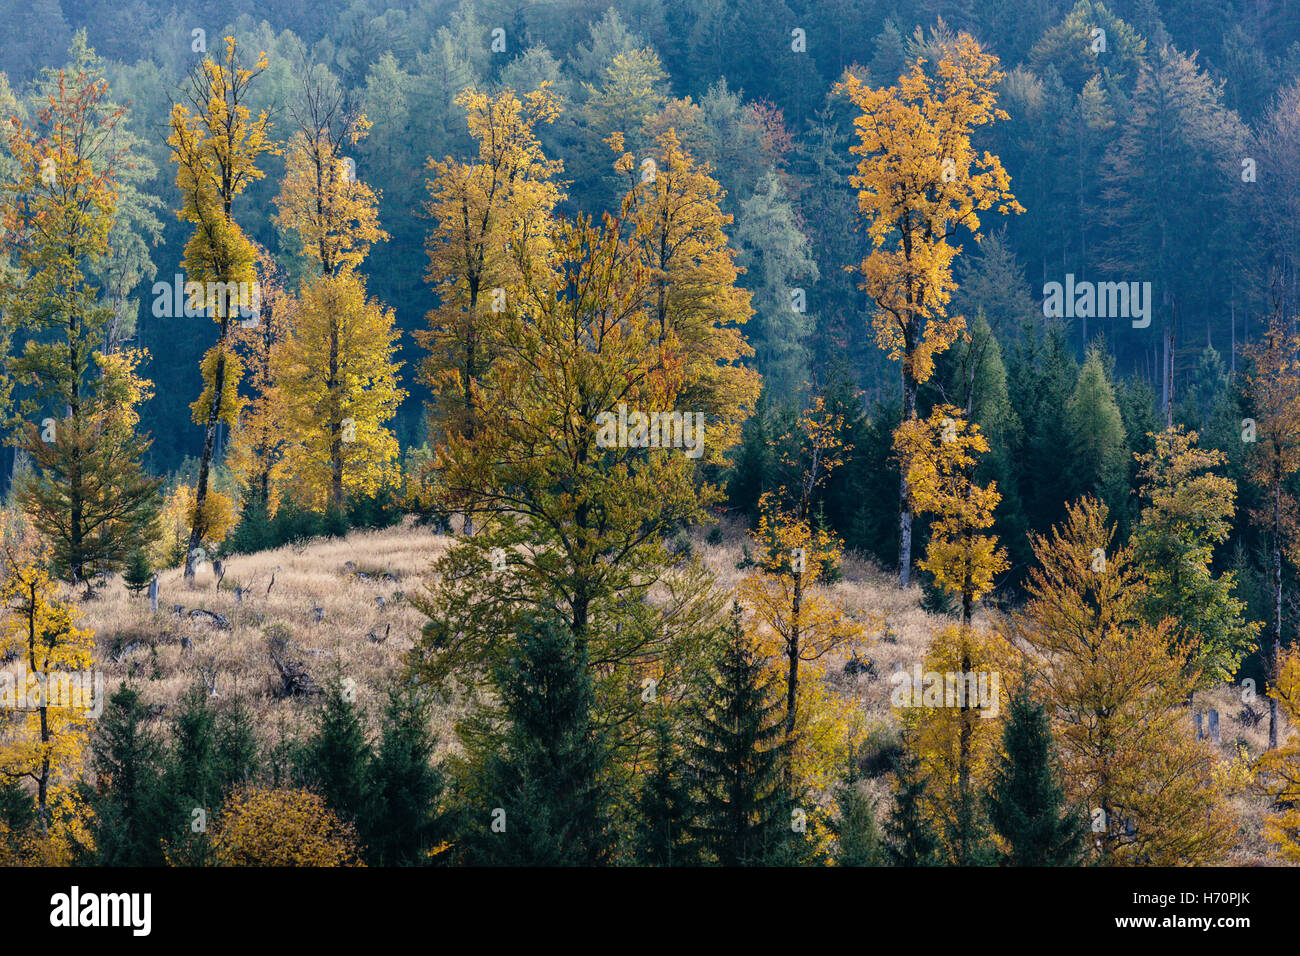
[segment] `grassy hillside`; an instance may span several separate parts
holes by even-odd
[[[315,681],[350,680],[373,725],[386,684],[394,680],[425,619],[405,598],[419,590],[430,565],[452,540],[409,523],[391,530],[355,533],[228,559],[219,587],[213,567],[204,567],[192,588],[185,585],[179,569],[160,574],[159,611],[153,616],[146,595],[133,596],[116,580],[83,606],[86,623],[94,629],[108,691],[129,678],[160,718],[169,713],[182,693],[199,681],[210,687],[219,701],[237,695],[252,710],[265,747],[303,731],[310,714],[310,696],[275,696],[282,678],[270,651],[275,637],[286,639],[279,658],[300,662]],[[920,607],[920,590],[898,591],[892,577],[851,554],[843,561],[843,579],[829,589],[849,613],[867,625],[869,672],[846,667],[851,654],[842,651],[826,667],[835,692],[853,701],[871,732],[862,756],[872,790],[885,807],[889,786],[888,761],[899,741],[887,675],[920,662],[933,634],[944,622]],[[1253,756],[1263,752],[1267,743],[1266,721],[1251,726],[1244,720],[1240,689],[1226,685],[1198,694],[1193,707],[1220,712],[1224,772],[1230,774],[1239,743]],[[693,552],[710,568],[721,588],[731,590],[739,583],[745,537],[740,526],[724,523],[721,543],[710,543],[699,533],[692,540]],[[1234,798],[1245,831],[1236,862],[1263,863],[1270,859],[1261,834],[1266,801],[1248,790]],[[454,705],[444,704],[435,715],[442,746],[454,746],[451,730],[457,714]],[[229,620],[229,631],[190,611],[213,611]],[[241,602],[236,601],[236,588],[246,591]],[[1195,733],[1189,711],[1186,731]]]

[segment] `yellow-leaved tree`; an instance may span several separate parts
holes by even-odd
[[[1006,555],[994,536],[984,533],[993,525],[993,512],[1001,498],[994,483],[982,487],[973,480],[978,457],[990,447],[976,424],[966,420],[958,407],[937,404],[927,419],[903,420],[894,434],[894,449],[909,486],[916,513],[931,515],[930,537],[921,567],[933,576],[938,587],[961,598],[961,623],[941,629],[935,636],[922,664],[924,674],[952,675],[961,692],[935,706],[923,699],[915,706],[920,688],[913,687],[900,716],[930,784],[926,793],[927,810],[936,821],[949,860],[959,865],[977,864],[983,841],[979,795],[1002,731],[998,718],[1008,697],[1006,685],[1013,654],[1004,639],[973,627],[974,604],[993,586],[995,576],[1007,567]]]
[[[303,284],[287,338],[271,358],[274,398],[282,417],[284,448],[274,470],[302,505],[342,512],[351,496],[372,494],[398,485],[397,439],[388,426],[406,393],[397,386],[397,332],[393,311],[367,295],[363,278],[355,272],[373,243],[389,238],[378,224],[376,192],[359,180],[342,149],[359,141],[371,125],[363,113],[345,109],[342,91],[319,77],[307,77],[302,108],[294,113],[301,127],[289,142],[285,177],[277,201],[279,225],[298,234],[303,254],[317,274]]]
[[[1282,706],[1293,729],[1291,736],[1279,749],[1270,750],[1261,757],[1256,768],[1257,779],[1273,800],[1275,809],[1265,820],[1265,837],[1277,847],[1283,859],[1292,864],[1300,864],[1300,729],[1300,668],[1300,649],[1292,646],[1280,660],[1276,678],[1269,694]]]
[[[238,789],[226,799],[213,831],[212,848],[220,866],[338,867],[363,866],[354,827],[338,818],[319,795],[305,790],[245,786]]]
[[[234,335],[248,373],[247,383],[253,395],[243,406],[237,426],[232,432],[226,463],[244,490],[246,507],[264,515],[274,514],[278,503],[277,491],[271,479],[283,456],[288,437],[282,428],[283,404],[280,388],[275,378],[280,352],[288,335],[292,316],[296,313],[297,301],[287,289],[283,271],[265,250],[259,250],[260,301],[257,322],[241,322]]]
[[[348,107],[339,84],[315,68],[303,77],[300,101],[290,112],[298,127],[286,146],[286,170],[279,194],[275,198],[278,226],[297,235],[303,255],[322,276],[359,266],[374,243],[388,240],[388,234],[379,226],[377,193],[356,175],[355,161],[344,152],[366,136],[372,124],[363,112]]]
[[[938,60],[931,76],[922,57],[916,58],[894,86],[873,90],[851,73],[837,86],[860,110],[854,121],[858,141],[850,149],[861,158],[850,183],[858,190],[859,211],[866,220],[871,249],[861,264],[863,287],[874,302],[873,325],[878,343],[894,360],[901,360],[903,419],[915,419],[917,388],[933,374],[935,358],[954,342],[966,323],[947,311],[954,285],[952,263],[960,248],[951,241],[963,228],[979,241],[980,212],[992,209],[1001,214],[1023,212],[1009,189],[1009,178],[997,155],[976,152],[970,138],[975,129],[1008,116],[996,106],[995,91],[1002,78],[995,55],[985,53],[971,35],[937,39]],[[912,499],[905,474],[901,479],[899,586],[906,587],[910,580]]]
[[[785,776],[791,791],[811,797],[810,834],[815,843],[823,843],[833,832],[824,811],[866,734],[860,702],[830,684],[828,669],[837,652],[849,651],[855,656],[868,645],[864,628],[832,593],[834,575],[838,574],[843,546],[835,534],[814,522],[811,510],[815,496],[829,474],[843,462],[842,416],[828,411],[820,395],[800,417],[792,434],[783,435],[774,443],[784,448],[781,465],[796,480],[760,496],[758,525],[750,535],[756,548],[755,567],[737,587],[737,599],[751,614],[748,629],[771,669],[773,686],[782,690],[782,729],[789,755]]]
[[[540,283],[552,250],[549,225],[555,207],[564,197],[556,178],[564,169],[560,161],[546,158],[536,134],[537,125],[553,123],[560,111],[558,103],[545,84],[521,98],[511,89],[491,95],[472,88],[462,91],[455,103],[466,112],[470,135],[478,145],[477,156],[470,160],[427,160],[429,198],[423,210],[434,223],[426,242],[429,265],[425,279],[432,285],[440,303],[427,316],[428,328],[414,334],[428,353],[421,369],[421,379],[434,391],[430,411],[435,433],[472,434],[476,418],[473,380],[487,372],[495,352],[494,329],[506,309],[515,307],[506,291],[517,287],[525,271],[535,275]]]
[[[755,405],[760,387],[759,373],[738,363],[753,354],[740,328],[752,316],[751,293],[739,285],[736,255],[724,230],[734,219],[719,208],[725,194],[707,165],[698,163],[682,146],[671,127],[657,136],[651,154],[638,159],[631,153],[622,153],[614,167],[630,179],[622,204],[622,225],[630,231],[629,240],[650,275],[649,303],[662,345],[672,344],[685,376],[678,407],[706,413],[712,430],[705,453],[709,461],[719,461],[722,451],[736,444],[744,414]],[[623,134],[615,133],[608,141],[617,152],[623,149]]]
[[[1014,616],[1010,635],[1028,647],[1027,662],[1051,718],[1067,796],[1087,808],[1093,823],[1092,857],[1098,863],[1116,865],[1195,865],[1219,862],[1235,840],[1235,819],[1224,793],[1214,754],[1207,744],[1194,739],[1186,703],[1200,676],[1168,620],[1152,626],[1143,613],[1145,582],[1134,560],[1134,544],[1116,548],[1105,505],[1091,497],[1068,506],[1064,526],[1031,540],[1039,566],[1030,572],[1025,607]]]
[[[256,249],[233,218],[233,201],[252,183],[265,176],[256,163],[262,155],[279,151],[269,137],[270,121],[265,109],[254,118],[247,104],[252,83],[266,69],[267,59],[263,53],[251,68],[241,65],[234,37],[226,37],[224,56],[219,61],[209,56],[191,71],[183,102],[173,104],[170,120],[171,161],[177,164],[176,181],[183,200],[177,217],[194,225],[194,233],[186,244],[184,261],[188,283],[199,283],[190,302],[208,309],[219,328],[217,343],[202,358],[203,391],[191,408],[194,421],[205,429],[185,564],[185,578],[192,581],[213,514],[208,502],[210,473],[219,423],[235,428],[241,408],[238,386],[243,367],[235,351],[232,330],[238,312],[232,305],[232,295],[252,299],[239,290],[256,288]]]
[[[371,495],[399,485],[398,442],[388,425],[406,394],[397,384],[395,313],[367,294],[363,278],[349,269],[314,279],[302,288],[294,323],[276,358],[274,376],[281,398],[286,447],[277,468],[276,481],[303,506],[319,510],[341,508],[349,497]]]
[[[9,686],[9,692],[21,696],[22,707],[0,719],[0,777],[11,782],[25,782],[33,788],[41,836],[34,850],[39,862],[69,865],[75,844],[88,844],[86,809],[77,794],[77,779],[85,752],[92,708],[97,705],[92,679],[94,636],[91,630],[78,626],[76,609],[61,597],[47,570],[48,554],[36,549],[27,553],[7,553],[0,593],[5,613],[0,629],[0,658],[21,662],[20,677]]]

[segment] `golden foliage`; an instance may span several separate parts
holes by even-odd
[[[1199,676],[1186,647],[1175,639],[1167,621],[1151,626],[1141,612],[1145,584],[1133,560],[1133,544],[1114,550],[1105,505],[1088,497],[1068,508],[1066,522],[1048,537],[1032,536],[1039,567],[1030,572],[1025,608],[1015,616],[1012,633],[1030,649],[1027,666],[1033,670],[1051,716],[1067,794],[1101,820],[1104,830],[1093,835],[1096,861],[1109,864],[1188,865],[1214,863],[1226,854],[1234,834],[1234,817],[1216,780],[1214,755],[1203,743],[1193,740],[1185,704]]]
[[[295,321],[273,361],[273,375],[279,393],[280,427],[284,441],[283,456],[275,469],[277,482],[302,506],[323,510],[327,506],[342,507],[347,496],[372,494],[400,483],[397,438],[388,427],[406,393],[397,386],[395,314],[374,298],[367,298],[364,280],[356,273],[348,271],[313,278],[302,289]]]
[[[238,789],[228,797],[213,830],[212,847],[219,864],[225,866],[314,866],[319,867],[362,866],[355,834],[351,826],[339,820],[320,796],[310,791],[249,786]]]
[[[993,578],[1008,566],[1005,550],[998,547],[996,537],[981,533],[993,525],[993,512],[1001,498],[994,482],[982,488],[972,480],[978,453],[987,452],[989,445],[976,424],[967,421],[957,407],[937,404],[927,420],[904,420],[894,434],[894,450],[904,471],[916,512],[933,515],[926,557],[919,565],[932,574],[941,587],[962,596],[965,616],[969,621],[970,605],[993,587]]]
[[[83,678],[93,669],[94,633],[78,626],[78,612],[59,595],[57,586],[46,569],[46,554],[39,552],[26,555],[9,554],[0,596],[5,613],[0,623],[0,659],[17,659],[26,671],[26,684],[15,689],[26,697],[29,708],[17,712],[0,727],[0,777],[29,782],[36,790],[37,805],[45,833],[68,832],[80,815],[69,804],[87,742],[89,709],[96,701],[89,699]]]
[[[1291,647],[1281,659],[1277,678],[1269,693],[1284,709],[1292,728],[1292,735],[1281,746],[1262,755],[1256,765],[1256,777],[1274,802],[1276,808],[1265,820],[1265,836],[1276,848],[1282,859],[1291,864],[1300,864],[1300,648]]]
[[[423,209],[434,225],[425,243],[430,263],[426,276],[438,296],[439,305],[428,313],[428,329],[415,332],[416,340],[429,352],[420,374],[434,391],[433,414],[440,428],[454,432],[470,430],[476,415],[470,381],[486,372],[495,352],[495,328],[504,309],[514,309],[513,296],[526,273],[542,283],[552,251],[550,219],[563,194],[555,179],[563,170],[561,162],[546,158],[535,132],[537,125],[553,123],[559,113],[559,103],[545,85],[520,99],[510,89],[492,96],[471,88],[463,91],[455,101],[467,115],[470,134],[479,145],[476,161],[428,160],[430,198]]]
[[[659,346],[666,347],[671,336],[684,377],[679,407],[706,412],[711,426],[705,452],[709,461],[720,461],[723,452],[738,442],[741,423],[756,401],[760,386],[758,373],[737,363],[753,353],[739,328],[752,316],[751,293],[738,284],[739,269],[724,229],[733,219],[719,208],[725,194],[707,164],[698,164],[682,145],[671,127],[657,136],[652,153],[639,167],[631,153],[621,155],[614,167],[629,177],[629,188],[621,203],[624,222],[631,227],[630,243],[649,274],[648,305],[659,331]],[[622,136],[611,136],[609,145],[622,149]]]
[[[858,189],[859,209],[867,221],[872,250],[861,264],[865,289],[876,304],[874,323],[878,344],[894,359],[902,359],[906,381],[922,384],[932,375],[935,356],[946,350],[965,326],[963,318],[946,314],[953,288],[952,263],[960,248],[949,242],[960,225],[980,238],[979,212],[992,209],[1001,214],[1024,212],[1009,190],[1009,178],[997,156],[977,153],[970,140],[973,130],[1008,116],[996,106],[995,90],[1003,77],[996,57],[983,52],[971,35],[962,33],[953,41],[940,42],[935,77],[927,76],[925,59],[918,57],[893,87],[870,89],[851,73],[835,88],[849,97],[860,112],[854,121],[858,140],[850,149],[861,158],[851,184]]]

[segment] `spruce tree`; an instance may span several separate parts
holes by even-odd
[[[632,842],[635,862],[640,865],[663,866],[685,865],[695,861],[686,838],[686,815],[688,795],[685,788],[685,766],[669,721],[660,714],[654,725],[654,748],[648,773],[639,793],[636,806],[637,829]]]
[[[153,575],[153,570],[150,565],[147,553],[144,548],[136,548],[130,554],[123,577],[125,586],[134,594],[138,595],[151,582]]]
[[[836,846],[833,859],[837,866],[852,867],[879,866],[885,863],[883,839],[876,817],[874,802],[860,787],[858,777],[851,766],[840,782],[836,796],[837,814],[832,823],[836,838]]]
[[[693,798],[691,832],[710,861],[723,866],[760,865],[785,858],[791,838],[791,811],[794,802],[783,785],[790,750],[783,726],[783,707],[773,672],[742,626],[739,605],[733,607],[731,623],[722,633],[717,659],[703,679],[699,703],[691,716],[689,754],[698,782]]]
[[[463,842],[470,863],[491,865],[556,866],[596,865],[609,859],[610,841],[607,825],[606,745],[593,722],[594,691],[585,648],[577,645],[571,629],[554,617],[536,617],[525,620],[512,653],[494,668],[494,683],[502,704],[506,730],[501,733],[484,732],[484,716],[462,727],[462,738],[470,755],[470,783],[462,810]]]
[[[1070,468],[1074,483],[1072,497],[1093,495],[1101,499],[1116,513],[1123,513],[1127,498],[1130,454],[1122,418],[1106,363],[1099,348],[1095,347],[1089,349],[1068,407]]]
[[[164,804],[160,783],[163,748],[157,736],[148,726],[148,709],[134,689],[123,684],[110,698],[97,727],[91,749],[93,766],[99,785],[92,802],[94,817],[95,864],[101,866],[158,866],[164,863],[161,840],[164,826]]]
[[[431,761],[437,740],[430,729],[431,700],[410,689],[390,690],[382,718],[379,744],[368,768],[368,784],[372,797],[360,822],[360,835],[367,848],[366,857],[372,865],[395,866],[423,865],[429,862],[430,853],[441,841],[444,824],[439,805],[444,786],[443,773]]]
[[[1015,866],[1077,866],[1082,860],[1087,823],[1079,811],[1066,805],[1063,790],[1053,773],[1054,761],[1049,720],[1045,709],[1032,698],[1027,687],[1022,687],[1011,700],[1009,716],[1003,735],[1003,752],[994,766],[986,801],[989,819],[1008,849],[1002,854],[1002,863]]]
[[[298,770],[301,778],[323,797],[330,808],[343,820],[355,823],[368,809],[369,794],[367,771],[371,758],[371,749],[365,735],[362,714],[347,686],[337,679],[327,681],[322,701],[315,714],[315,728],[299,755]]]
[[[220,789],[215,776],[215,715],[209,706],[207,690],[201,685],[195,685],[180,701],[173,723],[173,740],[167,776],[168,792],[192,808],[198,807],[214,810],[219,800]]]
[[[219,714],[217,719],[216,764],[216,776],[224,795],[235,787],[251,782],[259,770],[259,753],[257,739],[253,729],[253,715],[241,699],[234,697]]]
[[[907,751],[901,758],[896,769],[896,785],[895,802],[885,826],[888,858],[893,865],[910,867],[939,865],[939,839],[930,822],[925,818],[922,810],[925,782],[920,772],[920,761],[913,752]]]
[[[181,699],[172,723],[172,744],[168,756],[164,782],[166,798],[166,855],[169,864],[186,866],[209,865],[212,859],[207,837],[207,827],[220,811],[222,791],[215,760],[216,738],[216,716],[210,706],[207,690],[202,684],[195,684]]]

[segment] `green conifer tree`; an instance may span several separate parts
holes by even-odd
[[[791,838],[791,810],[794,803],[784,785],[785,769],[789,756],[789,745],[783,730],[782,707],[773,674],[743,628],[739,606],[733,606],[731,623],[723,631],[716,661],[703,679],[699,703],[690,720],[689,758],[698,780],[691,813],[691,832],[709,861],[723,866],[760,865],[785,858]]]
[[[996,761],[986,799],[989,819],[1006,846],[1001,862],[1014,866],[1076,866],[1082,859],[1087,830],[1082,813],[1066,804],[1063,789],[1054,775],[1054,759],[1049,720],[1044,708],[1033,699],[1026,687],[1022,687],[1012,699],[1003,738],[1003,752]]]

